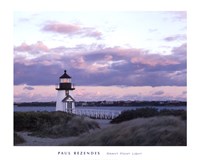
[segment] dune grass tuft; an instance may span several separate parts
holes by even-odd
[[[16,133],[14,131],[14,145],[20,144],[25,142],[25,139]]]

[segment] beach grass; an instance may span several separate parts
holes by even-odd
[[[50,145],[77,146],[187,146],[186,118],[186,111],[182,110],[164,110],[158,111],[157,109],[149,108],[142,109],[144,110],[125,111],[115,119],[114,118],[115,122],[109,123],[109,120],[97,120],[91,119],[87,117],[74,115],[64,112],[14,112],[14,145],[22,144],[26,141],[29,142],[26,135],[24,138],[23,136],[25,132],[35,143],[28,143],[31,145],[43,145],[45,144],[48,145],[48,140],[51,139],[56,142]],[[47,143],[38,143],[42,141],[38,139],[36,144],[34,137],[42,138],[43,141],[47,140]],[[59,141],[59,144],[55,140],[60,138],[67,138],[66,141]]]
[[[156,117],[143,118],[139,118],[124,122],[118,124],[114,124],[106,128],[104,128],[95,132],[80,136],[77,140],[62,145],[69,146],[184,146],[187,144],[186,137],[186,122],[179,117],[173,116],[154,116]]]
[[[19,135],[15,132],[14,133],[14,145],[17,145],[25,142],[25,139]]]
[[[98,123],[88,117],[78,116],[64,112],[15,112],[14,115],[14,131],[18,132],[20,131],[31,132],[30,136],[31,134],[32,136],[47,137],[56,138],[60,137],[77,136],[92,129],[99,128],[99,127]]]

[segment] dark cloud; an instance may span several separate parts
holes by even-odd
[[[57,33],[71,36],[76,36],[78,35],[82,37],[91,37],[97,39],[101,39],[102,35],[103,34],[95,29],[96,28],[90,27],[84,27],[80,25],[76,24],[67,24],[55,22],[50,22],[46,24],[45,24],[42,29],[42,31],[49,32]]]
[[[186,86],[186,44],[181,45],[181,46],[173,48],[171,55],[167,55],[151,54],[147,51],[140,49],[126,49],[117,47],[111,48],[98,48],[93,51],[82,50],[77,46],[75,55],[71,48],[70,50],[64,47],[53,48],[48,50],[48,54],[30,60],[25,57],[20,57],[19,55],[15,55],[14,73],[15,77],[14,81],[15,85],[21,84],[34,85],[53,85],[58,83],[58,77],[62,74],[64,69],[67,69],[69,74],[72,78],[73,83],[76,85],[109,86],[113,85],[124,86]]]
[[[14,66],[14,84],[18,85],[21,84],[25,84],[34,86],[35,85],[54,85],[59,82],[57,78],[60,76],[59,71],[60,71],[63,69],[57,65],[53,65],[47,66],[40,64],[36,64],[28,65],[21,63],[15,63]]]
[[[34,88],[35,87],[27,86],[22,89],[24,90],[34,90]]]

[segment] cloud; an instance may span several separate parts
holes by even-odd
[[[34,88],[35,87],[27,86],[22,89],[24,90],[34,90]]]
[[[26,22],[26,23],[31,21],[30,20],[29,18],[20,18],[18,21],[21,23]]]
[[[136,56],[133,56],[131,59],[132,64],[133,63],[137,63],[151,66],[155,66],[159,65],[164,66],[168,65],[179,64],[179,61],[176,60],[171,58],[170,56],[163,56],[156,54],[144,55],[146,54],[140,54]]]
[[[16,94],[14,96],[14,101],[17,102],[45,102],[54,101],[56,100],[56,96],[52,96],[43,94],[40,94],[27,92],[26,93]]]
[[[185,21],[187,18],[187,12],[185,11],[165,11],[167,12],[164,11],[163,13],[170,16],[170,19],[168,17],[168,16],[163,19],[165,20],[171,20],[169,21],[175,22],[179,21],[180,22]]]
[[[158,30],[159,29],[152,28],[147,30],[152,33],[153,32],[157,32]]]
[[[182,56],[180,57],[179,58],[183,57],[182,58],[182,59],[186,59],[187,48],[187,44],[185,43],[177,47],[174,47],[172,50],[172,54],[173,52],[174,56]]]
[[[31,54],[39,54],[43,52],[48,52],[48,50],[49,50],[47,46],[42,43],[44,42],[39,41],[35,44],[29,45],[25,43],[22,43],[20,46],[14,47],[14,51],[17,52],[29,52]]]
[[[187,18],[187,12],[185,11],[172,11],[174,12],[170,12],[174,15],[174,19],[176,20],[183,21],[181,20],[186,20]]]
[[[144,86],[139,87],[135,87],[107,86],[75,86],[76,88],[74,91],[70,93],[77,101],[84,101],[105,100],[170,100],[174,99],[179,100],[186,100],[186,95],[181,93],[186,92],[186,87],[171,86],[159,87],[161,86],[156,87]],[[15,102],[36,101],[55,101],[56,99],[56,94],[57,92],[54,85],[49,86],[34,86],[34,90],[28,91],[30,90],[23,90],[23,88],[27,86],[25,85],[18,85],[14,86],[14,96]],[[152,94],[158,92],[158,91],[162,91],[165,93],[160,95]]]
[[[45,24],[42,29],[42,31],[49,32],[57,33],[66,35],[70,36],[74,36],[89,37],[97,39],[101,39],[102,35],[103,34],[95,29],[96,28],[90,27],[84,27],[80,25],[76,24],[67,24],[56,22],[50,22],[46,24]]]
[[[152,94],[154,95],[161,95],[165,93],[162,91],[157,91]]]
[[[28,57],[20,55],[20,53],[15,55],[14,64],[14,76],[15,74],[14,83],[16,85],[22,84],[33,85],[55,85],[58,81],[58,77],[62,74],[64,69],[67,69],[72,78],[72,82],[77,85],[96,86],[111,86],[115,85],[122,86],[186,86],[186,59],[187,47],[185,43],[181,45],[173,48],[170,55],[151,54],[149,51],[143,49],[115,47],[111,48],[101,47],[96,46],[91,50],[84,46],[72,48],[61,47],[53,48],[49,48],[45,54],[41,54],[31,60]]]
[[[63,73],[63,70],[60,66],[56,64],[48,66],[47,66],[43,64],[35,64],[27,65],[23,63],[15,63],[14,66],[14,84],[18,85],[21,84],[32,85],[30,86],[39,85],[56,85],[58,82],[58,77],[60,76],[59,71],[62,71]]]
[[[170,37],[166,37],[162,40],[169,42],[173,41],[177,41],[186,40],[186,36],[185,35],[181,35],[179,33],[178,35],[168,36]]]
[[[187,94],[187,91],[183,91],[182,94],[185,95]]]

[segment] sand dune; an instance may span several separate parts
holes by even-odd
[[[74,136],[63,138],[42,138],[38,137],[30,136],[28,132],[17,132],[17,134],[23,137],[26,142],[18,145],[21,146],[61,146],[59,145],[66,146],[186,146],[187,139],[186,138],[186,121],[181,119],[180,117],[170,116],[155,116],[157,117],[143,118],[139,118],[117,124],[110,124],[108,120],[96,120],[99,124],[100,128],[92,129],[88,132],[86,132],[78,136]]]
[[[16,132],[19,136],[23,137],[25,141],[24,143],[18,144],[15,146],[57,146],[62,145],[68,143],[70,143],[74,141],[78,138],[80,137],[78,136],[67,137],[61,138],[46,138],[33,136],[29,135],[32,133],[28,132]],[[112,124],[108,123],[111,121],[107,120],[97,120],[95,121],[99,124],[100,128],[105,128],[112,125]],[[90,134],[91,133],[97,130],[101,130],[100,129],[96,129],[94,130],[90,130]],[[84,135],[89,133],[83,133],[85,134],[81,134]]]

